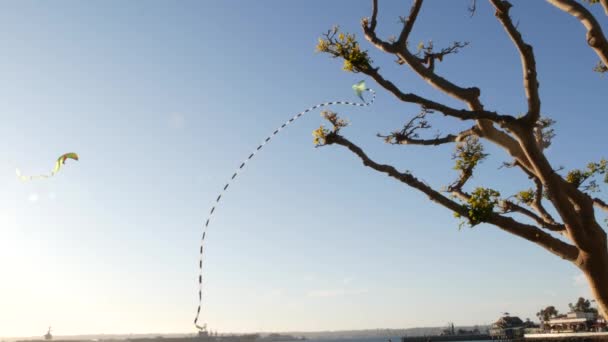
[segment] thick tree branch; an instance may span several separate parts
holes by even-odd
[[[533,173],[542,183],[550,200],[562,219],[568,231],[569,235],[577,246],[582,246],[594,237],[588,234],[590,227],[589,220],[593,220],[593,205],[591,199],[571,184],[567,182],[558,174],[554,170],[545,156],[538,147],[532,132],[517,132],[518,139],[534,169]]]
[[[608,204],[600,199],[598,198],[593,198],[593,203],[600,208],[606,211],[608,211]]]
[[[500,0],[490,0],[496,10],[495,14],[498,19],[519,51],[523,74],[523,82],[528,104],[528,112],[524,118],[532,128],[540,117],[540,110],[541,104],[538,91],[539,85],[536,70],[536,64],[532,46],[524,42],[522,36],[513,23],[509,15],[509,10],[512,6],[508,1]]]
[[[434,146],[448,143],[452,143],[457,141],[458,135],[449,134],[444,136],[431,139],[421,139],[411,138],[405,137],[395,136],[395,141],[391,144],[410,145],[415,145]],[[387,136],[378,135],[379,137],[390,138]]]
[[[449,47],[443,48],[438,52],[434,52],[434,46],[432,42],[430,42],[426,45],[418,46],[418,52],[414,55],[420,63],[424,64],[430,71],[434,71],[435,64],[435,60],[443,61],[445,56],[458,53],[462,49],[470,44],[467,42],[462,42],[455,41]],[[400,59],[395,62],[401,65],[405,64],[407,61]]]
[[[465,170],[461,170],[460,174],[458,178],[454,183],[450,184],[447,188],[447,192],[449,192],[464,200],[468,199],[469,196],[462,190],[463,187],[468,181],[472,176],[472,169],[467,169]]]
[[[500,206],[505,213],[510,212],[515,212],[524,215],[533,220],[540,226],[551,231],[558,232],[562,232],[566,230],[566,227],[562,224],[557,223],[551,219],[550,221],[545,217],[539,216],[526,208],[519,205],[508,200],[500,200]],[[461,189],[468,180],[469,180],[473,173],[472,167],[471,169],[467,169],[461,170],[461,174],[458,180],[453,184],[448,187],[447,191],[464,201],[467,201],[471,196]],[[534,208],[534,204],[530,205]]]
[[[407,172],[400,172],[392,166],[377,163],[368,157],[361,148],[340,135],[331,132],[326,138],[326,145],[337,144],[347,148],[361,159],[364,165],[398,180],[407,185],[418,190],[427,195],[429,199],[459,214],[464,217],[468,217],[468,212],[466,207],[450,199],[419,180],[411,174]],[[512,218],[500,215],[496,213],[492,213],[485,222],[495,225],[503,230],[537,244],[557,255],[565,259],[572,261],[576,259],[578,255],[578,249],[556,238],[534,226],[518,222]]]
[[[608,0],[600,0],[601,5],[603,8],[606,15],[608,16]]]
[[[502,205],[505,211],[510,212],[516,212],[526,216],[530,218],[535,221],[538,225],[551,231],[560,232],[566,229],[564,225],[545,221],[544,219],[537,215],[533,212],[521,206],[509,201],[503,201]]]
[[[534,242],[555,254],[569,261],[575,261],[579,254],[578,248],[562,241],[541,230],[534,226],[521,223],[512,218],[494,213],[488,220],[487,222],[493,224],[506,231],[530,241]]]
[[[424,65],[420,60],[420,59],[411,53],[406,49],[396,52],[396,54],[400,60],[404,60],[418,75],[428,83],[446,94],[470,104],[473,103],[478,103],[480,94],[480,89],[476,87],[465,88],[457,85],[435,73],[434,71]]]
[[[408,37],[412,30],[423,2],[423,0],[415,0],[410,10],[410,13],[406,19],[403,19],[403,28],[395,45],[400,49],[405,49]]]
[[[513,166],[519,166],[523,172],[527,174],[530,179],[532,179],[535,184],[534,196],[531,203],[527,204],[536,211],[543,219],[545,221],[550,224],[559,224],[547,211],[544,207],[542,203],[543,195],[543,183],[536,175],[520,165],[516,160],[513,164]]]
[[[588,45],[595,51],[604,65],[608,66],[608,41],[605,36],[600,25],[593,15],[582,5],[573,0],[546,0],[551,4],[565,12],[577,18],[586,29],[587,31],[586,38]],[[602,4],[608,16],[608,6],[607,1],[603,0]]]
[[[372,43],[375,47],[384,52],[391,53],[391,54],[395,52],[395,48],[394,44],[384,41],[377,37],[375,31],[377,23],[378,4],[378,0],[372,0],[372,15],[370,20],[364,18],[361,23],[366,39]]]
[[[542,203],[543,193],[543,186],[541,181],[537,177],[533,177],[536,187],[534,199],[532,203],[531,202],[531,207],[537,211],[546,222],[553,224],[557,224],[553,217],[547,212]]]
[[[475,111],[470,111],[462,109],[456,109],[433,101],[412,93],[404,93],[390,81],[385,79],[378,71],[378,69],[369,69],[362,72],[373,78],[377,83],[390,92],[401,101],[420,105],[428,109],[439,111],[445,115],[454,117],[463,120],[473,120],[486,119],[503,126],[509,123],[517,121],[515,117],[508,115],[502,115],[492,112],[483,110]]]

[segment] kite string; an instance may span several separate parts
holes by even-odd
[[[304,115],[305,114],[318,108],[334,105],[346,105],[362,107],[370,106],[374,102],[376,94],[374,90],[367,88],[364,90],[372,93],[372,97],[370,101],[361,103],[346,101],[334,101],[318,104],[307,109],[297,114],[278,128],[261,143],[240,165],[229,180],[228,180],[216,199],[214,204],[210,210],[204,225],[200,246],[199,269],[199,274],[198,281],[199,285],[198,298],[198,306],[194,323],[197,328],[202,331],[206,329],[199,325],[198,322],[202,305],[202,289],[203,259],[204,243],[206,235],[211,218],[223,195],[247,163],[276,135],[287,126]]]

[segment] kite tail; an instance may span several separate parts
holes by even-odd
[[[345,101],[335,101],[318,104],[307,109],[297,114],[279,127],[260,144],[240,165],[225,185],[217,197],[214,204],[210,210],[204,225],[200,246],[199,269],[198,283],[199,287],[198,294],[198,306],[194,321],[195,327],[201,331],[205,329],[198,324],[202,305],[203,271],[203,259],[204,245],[206,234],[211,219],[223,195],[227,190],[231,184],[249,161],[276,135],[287,126],[304,115],[305,114],[318,108],[335,105],[347,105],[360,107],[364,107],[372,105],[375,99],[376,94],[375,91],[369,88],[365,88],[365,91],[371,92],[372,96],[371,101],[360,103]]]
[[[23,182],[31,181],[37,179],[45,179],[50,177],[54,175],[53,174],[49,175],[41,175],[29,176],[23,175],[19,169],[16,169],[16,176]]]
[[[52,177],[61,169],[61,165],[65,164],[67,159],[79,160],[79,156],[73,152],[69,152],[71,153],[66,153],[60,156],[57,160],[53,169],[49,175],[45,175],[27,176],[21,173],[20,169],[16,168],[16,175],[22,182],[29,181],[36,179],[44,179]]]

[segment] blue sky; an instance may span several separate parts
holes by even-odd
[[[217,194],[240,161],[283,121],[315,103],[339,99],[354,100],[351,85],[362,77],[341,71],[341,62],[313,53],[318,36],[335,24],[360,36],[359,19],[370,14],[369,1],[340,1],[324,2],[250,1],[44,2],[22,1],[0,5],[1,126],[0,162],[0,336],[40,335],[51,324],[57,334],[153,332],[191,332],[196,301],[197,253],[203,220]],[[215,331],[329,330],[368,328],[490,323],[504,310],[530,319],[544,305],[555,304],[561,310],[588,290],[575,268],[535,246],[487,225],[458,231],[458,221],[447,211],[391,179],[363,167],[353,155],[337,147],[313,149],[311,131],[323,122],[317,113],[311,113],[284,132],[253,161],[225,197],[209,231],[206,265],[206,302],[202,319]],[[557,120],[557,138],[547,154],[555,165],[578,167],[604,156],[606,118],[602,101],[607,88],[607,79],[591,71],[598,58],[586,47],[581,24],[543,2],[514,1],[513,13],[526,40],[535,46],[544,114]],[[472,42],[470,47],[437,66],[438,72],[464,85],[480,86],[486,108],[514,114],[525,111],[518,55],[487,4],[479,2],[476,16],[468,18],[468,1],[426,3],[412,37],[413,42],[432,39],[438,47],[456,40]],[[334,108],[353,123],[343,134],[362,145],[374,159],[413,171],[430,184],[442,186],[453,180],[451,147],[432,149],[386,146],[374,134],[394,130],[418,110],[380,91],[373,108]],[[488,145],[491,154],[472,184],[493,184],[506,194],[531,186],[514,171],[496,169],[507,156]],[[405,89],[458,106],[405,69],[363,43],[386,76]],[[78,152],[82,160],[68,165],[53,179],[23,184],[14,177],[16,166],[30,174],[47,172],[59,154],[70,151]],[[409,5],[391,1],[381,6],[378,31],[384,38],[399,31],[398,16],[407,14]],[[443,132],[463,127],[462,123],[438,118],[433,126]]]

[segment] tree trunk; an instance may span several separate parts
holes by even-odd
[[[605,241],[601,244],[596,244],[593,249],[588,252],[581,251],[578,261],[579,267],[583,272],[588,282],[589,286],[598,306],[599,313],[606,319],[608,319],[608,248]]]

